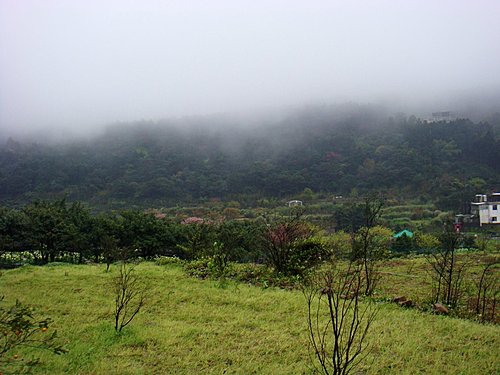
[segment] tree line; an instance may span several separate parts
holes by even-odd
[[[382,118],[359,111],[340,118],[331,113],[314,110],[301,113],[269,126],[235,129],[232,123],[218,126],[208,121],[182,129],[179,124],[159,123],[135,123],[112,128],[91,140],[57,144],[18,142],[11,139],[0,147],[0,199],[12,205],[26,203],[36,198],[42,199],[67,197],[89,203],[93,207],[131,207],[173,206],[181,202],[199,202],[213,198],[238,201],[251,207],[264,197],[285,197],[298,194],[308,188],[314,191],[348,195],[354,188],[363,195],[375,190],[396,196],[420,197],[427,202],[435,201],[440,209],[461,210],[464,199],[481,191],[499,189],[500,173],[498,162],[500,152],[499,123],[477,123],[464,119],[447,122],[427,122],[411,117]]]
[[[229,220],[217,214],[210,217],[168,217],[155,211],[129,210],[94,213],[81,202],[69,202],[65,199],[57,200],[35,200],[19,209],[0,207],[0,255],[29,258],[36,264],[44,264],[57,261],[84,262],[104,262],[108,264],[121,260],[145,259],[150,260],[156,257],[166,256],[189,260],[214,257],[220,262],[240,262],[267,263],[280,275],[303,275],[310,269],[334,255],[344,258],[359,258],[365,255],[375,260],[387,255],[392,233],[390,229],[373,225],[380,212],[380,205],[368,221],[362,218],[374,207],[367,201],[340,212],[339,218],[344,217],[342,230],[334,234],[328,234],[321,228],[305,219],[303,206],[291,208],[288,215],[266,213],[251,220]],[[352,240],[354,250],[349,250],[344,246]],[[366,269],[369,262],[365,259]]]
[[[136,210],[92,214],[90,210],[80,202],[70,202],[62,200],[39,200],[31,202],[20,209],[0,207],[0,254],[11,253],[21,253],[30,255],[34,262],[42,264],[59,260],[109,262],[124,259],[151,259],[157,256],[173,256],[185,259],[191,259],[202,256],[203,252],[215,241],[223,242],[231,260],[240,261],[255,261],[262,257],[260,242],[263,224],[259,222],[241,221],[214,221],[198,218],[188,218],[184,220],[161,218],[152,213]]]

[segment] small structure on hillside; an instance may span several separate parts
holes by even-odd
[[[406,229],[403,230],[393,235],[393,238],[399,238],[403,236],[405,236],[409,238],[413,238],[414,235],[413,232],[410,231]]]
[[[299,200],[292,200],[288,202],[288,207],[303,206],[303,202]]]
[[[415,248],[414,233],[406,229],[405,229],[397,233],[392,236],[392,240],[391,251],[399,253],[407,253],[414,250]]]
[[[476,215],[470,214],[456,214],[454,220],[454,230],[457,232],[461,232],[463,227],[466,226],[477,226],[478,223],[476,219],[477,219]]]
[[[440,122],[444,121],[447,122],[452,121],[457,119],[456,115],[453,112],[449,111],[441,111],[437,112],[432,112],[432,117],[427,119],[427,122]]]

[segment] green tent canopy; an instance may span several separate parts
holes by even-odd
[[[393,238],[398,238],[404,235],[405,235],[410,238],[412,238],[414,236],[413,232],[410,231],[405,229],[393,235]]]

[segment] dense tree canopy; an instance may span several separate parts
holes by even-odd
[[[106,262],[107,264],[124,259],[150,259],[160,256],[171,256],[188,259],[197,259],[208,255],[215,241],[223,246],[228,260],[239,261],[256,261],[262,258],[262,240],[266,226],[258,220],[253,221],[221,220],[214,221],[200,218],[190,218],[183,220],[158,216],[153,213],[136,210],[93,214],[79,202],[69,203],[64,199],[55,201],[41,200],[34,201],[19,209],[0,207],[0,257],[6,253],[29,255],[37,263],[46,263],[58,260]]]
[[[0,199],[9,204],[19,204],[37,198],[67,198],[88,202],[93,207],[163,206],[215,198],[252,204],[263,197],[284,197],[303,192],[305,188],[338,194],[348,194],[354,189],[360,192],[378,191],[435,200],[443,209],[458,209],[463,198],[480,191],[500,188],[500,142],[497,125],[460,120],[448,122],[424,122],[413,117],[384,120],[376,114],[360,110],[341,117],[320,110],[303,112],[274,125],[246,128],[225,122],[218,126],[211,124],[187,124],[184,129],[178,124],[161,123],[157,124],[141,123],[113,127],[93,140],[54,145],[9,141],[0,147]]]

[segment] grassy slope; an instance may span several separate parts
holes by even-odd
[[[151,289],[147,307],[120,335],[115,335],[112,323],[113,296],[108,283],[117,270],[105,274],[103,266],[90,266],[62,265],[39,267],[30,266],[4,272],[0,280],[0,294],[5,294],[8,301],[18,298],[37,307],[46,316],[51,316],[62,340],[66,342],[70,353],[60,356],[43,353],[36,353],[43,361],[37,369],[38,373],[107,374],[197,373],[278,374],[310,373],[306,328],[305,301],[301,293],[270,289],[265,290],[244,285],[231,285],[224,289],[218,287],[212,282],[187,278],[178,266],[160,266],[144,263],[137,267],[138,272],[147,277]],[[490,374],[500,371],[499,349],[500,345],[500,327],[426,314],[413,310],[404,310],[393,305],[383,304],[370,336],[372,351],[363,367],[370,374],[391,373],[406,374],[425,373],[448,374]]]

